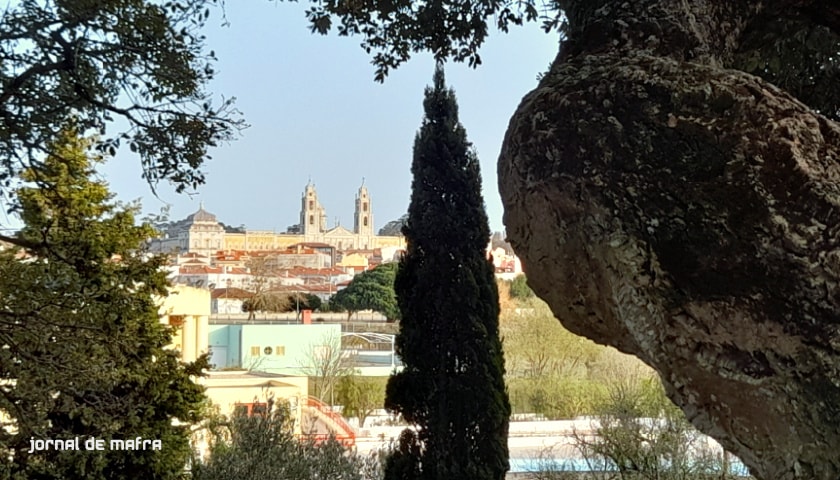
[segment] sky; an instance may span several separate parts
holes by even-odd
[[[376,83],[370,57],[360,48],[361,38],[311,34],[304,13],[306,3],[281,3],[264,0],[228,2],[224,13],[228,26],[223,26],[222,11],[214,11],[205,31],[208,49],[217,53],[216,77],[208,88],[215,100],[233,97],[248,126],[236,140],[213,149],[205,166],[206,183],[195,192],[176,194],[170,184],[159,184],[156,198],[141,176],[140,160],[122,151],[99,170],[121,202],[140,199],[145,213],[157,213],[168,204],[170,220],[179,220],[196,211],[201,203],[223,223],[253,230],[274,230],[280,232],[299,221],[300,197],[310,178],[326,211],[330,229],[337,223],[352,229],[355,195],[363,180],[370,193],[375,230],[406,213],[410,196],[412,147],[423,117],[423,89],[431,83],[435,63],[429,54],[420,54],[390,73],[384,84]],[[535,22],[514,28],[507,34],[493,31],[480,52],[483,63],[476,70],[458,62],[446,64],[446,83],[454,88],[459,104],[460,119],[477,151],[482,167],[483,192],[492,231],[503,231],[502,204],[497,191],[496,164],[507,125],[523,96],[537,86],[536,76],[546,69],[557,53],[558,35],[544,33]]]

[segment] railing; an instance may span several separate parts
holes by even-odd
[[[297,312],[291,312],[276,313],[262,312],[255,312],[253,320],[260,321],[288,320],[297,321],[302,317],[302,312],[299,318]],[[347,313],[320,312],[312,312],[311,316],[312,322],[347,323],[348,321]],[[350,319],[350,323],[357,322],[364,322],[383,323],[387,320],[383,315],[377,312],[367,311],[355,312]],[[211,324],[214,320],[233,321],[248,321],[250,313],[215,313],[210,315]]]
[[[307,398],[306,405],[317,410],[332,420],[341,432],[335,432],[331,435],[346,447],[353,447],[355,444],[355,434],[353,429],[346,421],[343,416],[335,412],[328,406],[315,397],[309,396]],[[325,441],[330,438],[331,434],[303,434],[306,436],[313,439],[317,442]]]
[[[247,314],[212,314],[209,319],[209,324],[214,325],[246,325],[250,324],[267,325],[278,325],[301,324],[301,321],[296,319],[294,315],[278,314],[273,315],[257,314],[253,319],[249,319]],[[384,321],[375,321],[353,320],[349,322],[346,321],[346,315],[331,317],[312,316],[312,324],[340,324],[343,332],[364,332],[397,333],[398,329],[398,324],[394,323],[388,323]]]

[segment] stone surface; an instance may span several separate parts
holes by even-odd
[[[840,250],[840,127],[758,77],[722,67],[742,25],[760,8],[747,2],[739,12],[723,11],[713,1],[677,2],[668,7],[646,0],[587,11],[588,19],[570,17],[573,37],[537,89],[525,97],[510,124],[498,166],[508,237],[521,258],[533,290],[550,304],[558,319],[572,331],[638,356],[659,371],[669,395],[700,430],[714,437],[744,461],[759,479],[840,478]]]

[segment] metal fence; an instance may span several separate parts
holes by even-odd
[[[395,334],[398,330],[398,323],[387,323],[384,318],[370,320],[368,315],[362,315],[361,319],[355,317],[348,323],[346,314],[312,314],[312,324],[323,323],[340,324],[343,332],[367,332]],[[256,314],[252,319],[246,314],[212,314],[209,319],[209,324],[222,325],[245,325],[249,324],[260,325],[277,325],[300,324],[303,320],[296,318],[295,314]]]
[[[300,323],[301,314],[294,312],[274,313],[256,312],[253,319],[249,320],[249,313],[234,313],[210,314],[210,323],[241,323],[244,321],[261,322],[285,320],[294,323]],[[348,322],[348,318],[347,313],[332,313],[312,312],[311,316],[312,322],[341,323]],[[381,314],[377,312],[364,311],[353,314],[349,321],[352,322],[386,322],[386,318]]]

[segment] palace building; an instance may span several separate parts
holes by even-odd
[[[198,211],[185,219],[167,226],[162,237],[151,242],[152,251],[164,252],[195,253],[210,256],[221,250],[266,251],[285,249],[295,244],[306,244],[330,246],[340,252],[350,250],[405,249],[405,239],[401,236],[380,236],[375,234],[371,197],[364,181],[356,193],[354,222],[352,231],[340,225],[327,229],[327,212],[319,201],[315,185],[310,182],[306,186],[301,198],[300,223],[284,233],[269,231],[253,231],[247,230],[243,233],[227,233],[213,214],[206,211],[202,204]]]

